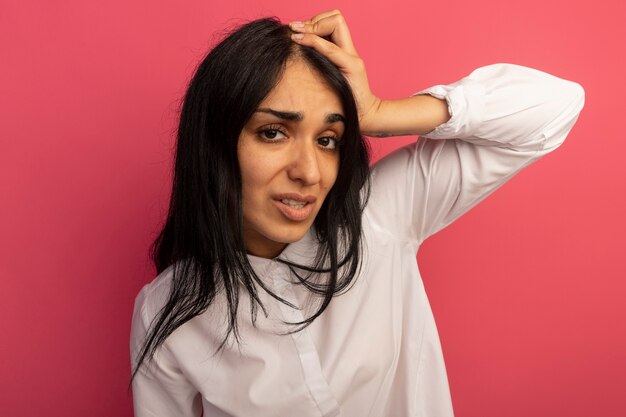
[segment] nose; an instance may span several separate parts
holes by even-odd
[[[300,182],[304,185],[313,185],[318,183],[321,178],[320,168],[318,158],[318,151],[312,141],[308,140],[296,140],[294,144],[293,151],[291,158],[290,164],[287,171],[288,175],[291,180]]]

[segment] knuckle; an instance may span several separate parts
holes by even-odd
[[[329,19],[332,19],[335,23],[336,24],[340,25],[346,22],[346,18],[344,17],[343,16],[339,10],[335,10],[336,13],[330,16],[329,15]]]
[[[309,42],[312,46],[316,46],[319,50],[319,48],[323,48],[325,46],[322,42],[321,44],[321,38],[320,38],[316,36],[310,36],[309,38]]]

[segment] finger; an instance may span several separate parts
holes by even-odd
[[[290,28],[295,31],[305,31],[304,26],[309,24],[309,29],[313,23],[317,23],[320,19],[341,13],[337,9],[329,11],[314,16],[310,19],[299,21],[293,21],[289,23]]]
[[[340,14],[340,11],[336,9],[321,13],[309,19],[301,21],[293,21],[288,24],[293,29],[297,31],[306,31],[305,26],[306,24],[310,30],[307,31],[311,32],[312,25],[316,23],[322,19],[335,15]]]
[[[322,19],[335,15],[341,14],[341,13],[338,9],[334,9],[329,11],[321,13],[309,19],[309,23],[315,23]]]
[[[343,16],[337,9],[329,12],[323,13],[314,17],[309,21],[304,21],[301,25],[293,24],[297,22],[289,23],[292,30],[302,33],[312,33],[322,37],[326,37],[330,36],[331,41],[350,54],[354,55],[358,55],[353,43],[348,26]]]
[[[292,35],[292,39],[298,43],[312,47],[326,57],[341,69],[349,71],[354,61],[355,57],[349,54],[343,49],[334,43],[312,33],[301,33]]]

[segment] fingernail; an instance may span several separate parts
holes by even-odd
[[[290,22],[289,25],[292,29],[303,29],[304,27],[304,23],[300,21],[293,21],[295,22]]]
[[[291,39],[295,41],[299,41],[303,39],[304,35],[305,34],[298,33],[297,34],[293,34],[291,35]]]

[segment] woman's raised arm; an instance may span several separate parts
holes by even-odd
[[[494,64],[479,68],[460,80],[448,85],[437,85],[414,94],[419,95],[428,94],[447,101],[452,118],[424,136],[416,143],[396,151],[379,162],[373,169],[372,217],[389,231],[421,241],[445,227],[477,204],[525,167],[561,145],[576,121],[584,103],[584,89],[578,84],[535,69],[511,64]],[[408,220],[405,224],[389,221],[389,215]]]
[[[359,121],[361,133],[368,136],[381,137],[425,134],[447,121],[450,117],[445,100],[430,96],[418,96],[394,100],[382,100],[371,92],[368,81],[364,62],[359,56],[353,44],[347,23],[338,9],[319,14],[308,20],[290,23],[291,29],[299,33],[292,35],[292,39],[301,44],[312,47],[321,53],[338,66],[350,84],[355,98],[359,114]]]
[[[289,26],[303,36],[293,35],[297,42],[314,48],[326,56],[340,68],[350,83],[358,105],[361,130],[366,135],[382,137],[412,134],[422,135],[421,140],[386,157],[374,167],[372,194],[367,214],[383,231],[420,242],[449,224],[497,189],[520,170],[559,146],[572,128],[584,104],[584,90],[580,85],[532,68],[502,63],[478,68],[466,77],[449,85],[437,85],[400,100],[380,100],[369,88],[364,64],[354,48],[345,19],[338,10],[323,13],[303,22],[292,22]]]

